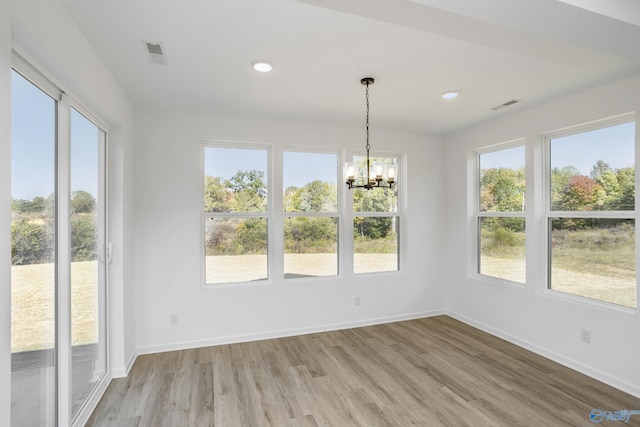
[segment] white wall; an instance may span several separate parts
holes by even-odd
[[[0,284],[8,283],[10,275],[9,107],[11,39],[19,50],[111,127],[111,233],[115,256],[111,271],[111,361],[117,375],[124,375],[136,351],[149,352],[350,326],[429,314],[448,309],[451,314],[567,364],[640,396],[640,321],[637,316],[603,310],[541,295],[536,289],[543,286],[538,269],[543,262],[540,250],[530,254],[528,287],[522,289],[500,286],[467,277],[469,239],[467,209],[467,155],[475,148],[526,136],[530,145],[541,133],[634,110],[640,112],[640,80],[631,78],[448,137],[445,145],[436,137],[375,129],[374,149],[407,153],[407,208],[402,226],[410,231],[403,243],[406,269],[400,274],[363,278],[350,276],[305,282],[275,280],[272,284],[204,290],[200,289],[200,152],[202,139],[266,142],[278,145],[362,149],[362,128],[178,113],[134,112],[127,98],[58,0],[0,0],[0,237]],[[0,371],[7,374],[10,368],[9,289],[0,285]],[[0,385],[0,425],[8,425],[10,401],[9,382]],[[592,345],[579,342],[580,328],[592,330]],[[180,326],[169,326],[170,313],[180,314]],[[542,238],[529,238],[530,249],[542,244]],[[362,306],[354,307],[353,296],[361,296]]]
[[[11,31],[14,48],[62,89],[79,101],[110,128],[111,162],[110,178],[111,224],[110,236],[114,246],[115,259],[110,269],[111,337],[111,365],[116,375],[124,375],[127,364],[135,353],[133,302],[133,241],[127,234],[132,229],[133,205],[133,156],[134,111],[130,102],[93,48],[58,0],[12,0],[10,13],[2,13],[2,34],[7,28]],[[1,83],[3,90],[7,83],[11,57],[4,48],[0,62],[2,66]],[[6,222],[2,219],[0,227],[0,252],[9,246],[4,229]],[[2,207],[1,220],[9,203],[4,200],[4,188],[0,192]],[[10,26],[3,21],[10,18]],[[3,154],[2,163],[7,158]],[[2,120],[6,114],[0,114]],[[6,170],[3,164],[2,173]],[[4,111],[0,105],[0,113]]]
[[[469,232],[468,179],[469,152],[477,148],[524,137],[527,145],[527,168],[534,166],[532,155],[536,157],[535,167],[542,172],[540,134],[633,111],[640,111],[640,78],[632,78],[598,88],[447,137],[446,150],[446,195],[448,258],[446,265],[447,304],[451,314],[636,395],[640,397],[640,320],[636,314],[629,314],[543,295],[542,291],[546,285],[544,279],[543,236],[529,233],[527,237],[527,286],[523,288],[497,285],[484,280],[474,279],[468,276],[469,254],[469,248],[475,244]],[[530,196],[539,182],[528,180],[528,224],[540,229],[542,222],[542,207]],[[579,341],[581,328],[592,330],[592,344],[586,344]],[[636,130],[636,151],[640,153],[640,131]],[[532,177],[532,170],[528,169],[528,179]]]
[[[135,264],[137,345],[141,353],[321,330],[423,315],[443,308],[443,291],[439,277],[439,250],[443,194],[443,151],[440,139],[415,134],[375,130],[374,150],[408,153],[408,203],[405,222],[401,225],[411,231],[406,237],[406,269],[402,273],[361,278],[345,277],[299,282],[274,279],[272,284],[201,289],[200,217],[201,203],[201,140],[206,139],[270,143],[276,145],[363,149],[363,129],[312,124],[191,114],[142,112],[136,113],[136,197]],[[172,313],[179,314],[179,326],[170,326],[169,318]],[[354,307],[354,296],[361,296],[361,306]]]
[[[0,383],[0,425],[10,426],[11,390],[11,382],[7,379],[11,377],[11,346],[10,301],[11,295],[9,286],[11,274],[11,230],[10,226],[11,218],[11,190],[10,186],[11,168],[10,142],[11,134],[10,100],[11,86],[11,77],[10,73],[11,61],[11,34],[10,5],[8,0],[0,0],[0,378],[4,378]]]

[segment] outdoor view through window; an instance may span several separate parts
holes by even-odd
[[[549,194],[549,235],[550,269],[549,289],[633,308],[636,308],[635,221],[635,123],[630,122],[563,136],[549,138],[550,159],[548,172]]]
[[[340,222],[341,209],[338,197],[339,191],[338,176],[339,152],[323,149],[286,149],[272,153],[269,146],[246,144],[204,143],[204,268],[206,284],[235,283],[268,280],[270,262],[281,263],[284,279],[335,276],[339,274]],[[398,236],[399,232],[398,189],[390,189],[378,188],[370,190],[356,189],[348,192],[348,197],[353,197],[353,233],[353,273],[372,273],[399,270]],[[282,197],[269,198],[273,185],[268,182],[269,171],[273,166],[272,156],[282,156]],[[373,159],[397,166],[398,157],[377,157]],[[362,168],[366,162],[363,156],[354,156],[354,161]],[[279,259],[271,259],[270,248],[283,256]],[[283,234],[274,239],[272,235],[274,229]],[[342,239],[351,238],[347,232]],[[271,208],[280,213],[274,216]]]
[[[14,70],[12,77],[12,156],[11,289],[12,425],[55,425],[56,402],[69,403],[74,418],[106,373],[105,276],[104,258],[99,259],[100,247],[104,247],[105,225],[105,173],[106,133],[68,103],[62,105],[50,94],[45,92]],[[57,395],[57,378],[63,375],[71,376],[71,395],[63,398]],[[64,176],[60,171],[68,171],[70,199],[62,200]],[[56,350],[70,345],[70,360],[56,360]],[[56,329],[63,322],[69,322],[71,335]],[[60,306],[70,306],[70,313],[60,310]],[[63,125],[61,117],[68,118]]]
[[[481,274],[522,283],[526,282],[525,221],[525,151],[522,145],[485,153],[479,154],[479,200],[478,213],[479,247],[478,270]]]
[[[285,214],[284,225],[284,278],[293,278],[338,275],[338,215],[337,192],[337,165],[338,157],[336,153],[298,152],[287,151],[283,152],[283,201]]]
[[[204,170],[205,174],[204,191],[205,267],[205,284],[243,282],[268,279],[268,223],[269,219],[268,188],[268,162],[269,152],[263,148],[254,148],[248,149],[204,146]]]
[[[353,223],[353,244],[354,252],[353,257],[354,273],[369,273],[399,270],[399,249],[398,240],[400,223],[398,211],[398,185],[392,189],[386,188],[376,188],[369,190],[360,188],[352,190],[354,218]],[[388,166],[392,165],[398,170],[399,159],[395,157],[371,157],[370,163],[381,162]],[[366,177],[366,158],[362,156],[354,156],[354,161],[360,171],[357,175]]]

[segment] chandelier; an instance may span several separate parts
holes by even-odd
[[[363,184],[356,184],[358,166],[353,162],[347,162],[344,166],[344,175],[349,189],[358,188],[364,188],[368,190],[375,188],[393,188],[396,178],[397,171],[395,166],[391,165],[387,167],[386,163],[378,160],[371,165],[370,156],[369,127],[369,86],[374,83],[374,79],[370,77],[361,78],[361,84],[366,86],[365,92],[366,102],[366,176],[361,176],[366,179]]]

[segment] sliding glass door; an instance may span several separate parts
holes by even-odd
[[[12,300],[12,426],[43,426],[70,425],[79,417],[100,382],[105,379],[107,371],[106,322],[106,158],[107,134],[88,114],[36,72],[24,65],[12,73]]]
[[[55,268],[56,250],[55,228],[56,184],[56,133],[57,101],[20,75],[14,72],[12,76],[12,219],[11,318],[12,380],[12,426],[55,426],[56,402],[56,306],[56,272]]]
[[[104,308],[105,270],[104,255],[105,239],[105,206],[104,157],[107,134],[73,107],[71,111],[70,172],[70,233],[71,267],[70,271],[71,325],[72,417],[76,416],[89,395],[106,373],[105,330]]]

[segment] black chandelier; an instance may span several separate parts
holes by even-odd
[[[351,162],[344,163],[344,175],[349,189],[358,188],[363,188],[369,190],[373,188],[393,188],[395,181],[397,172],[396,168],[392,165],[388,167],[384,162],[375,162],[371,165],[370,158],[369,125],[369,86],[374,83],[374,79],[370,77],[361,78],[361,84],[366,86],[366,177],[362,174],[366,180],[364,184],[356,185],[356,172],[358,169],[355,163]]]

